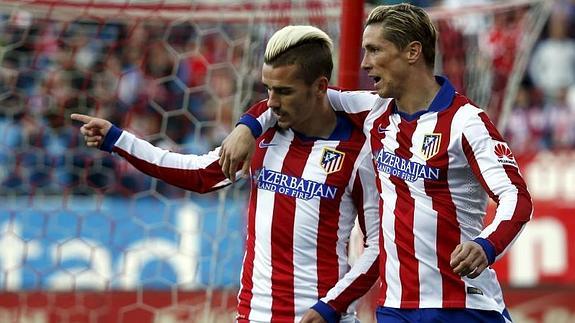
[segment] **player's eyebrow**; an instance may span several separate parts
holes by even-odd
[[[371,44],[367,44],[363,45],[364,48],[368,50],[373,50],[378,49],[381,47]]]
[[[286,86],[268,86],[267,84],[263,83],[264,87],[268,90],[278,91],[281,92],[289,91],[293,89],[292,87]]]

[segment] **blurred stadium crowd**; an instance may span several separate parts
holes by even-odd
[[[533,154],[543,150],[575,150],[575,1],[558,1],[554,7],[549,20],[541,36],[532,53],[525,78],[522,82],[505,130],[505,134],[511,144],[515,154]]]
[[[28,195],[35,192],[50,194],[91,194],[101,192],[128,196],[152,189],[167,197],[182,196],[182,191],[143,176],[124,162],[107,154],[97,154],[83,146],[77,127],[70,122],[69,114],[73,112],[93,114],[106,118],[118,125],[163,147],[186,153],[204,153],[215,147],[232,127],[235,117],[233,110],[239,83],[246,77],[239,74],[245,56],[242,37],[248,37],[246,29],[220,24],[200,31],[192,24],[163,25],[140,23],[132,25],[119,21],[108,22],[88,20],[65,24],[46,19],[38,19],[22,13],[0,15],[0,45],[3,49],[0,60],[0,195]],[[504,133],[516,155],[550,149],[575,149],[575,13],[575,1],[562,0],[557,2],[552,15],[532,54],[527,72],[522,83]],[[489,53],[496,71],[492,87],[492,105],[500,103],[506,81],[511,70],[520,32],[516,26],[517,14],[503,14],[495,17],[481,47]],[[437,24],[443,37],[450,40],[441,44],[443,72],[463,91],[465,53],[460,45],[461,32],[446,24]],[[246,105],[263,97],[263,89],[249,86],[255,93]],[[411,1],[422,6],[435,5],[442,1]],[[256,80],[260,67],[256,66],[248,75]]]
[[[163,147],[188,153],[204,153],[216,146],[230,129],[237,76],[232,65],[237,64],[243,55],[239,46],[234,47],[234,39],[244,32],[241,28],[219,25],[202,32],[201,38],[193,25],[186,23],[171,25],[139,23],[132,26],[122,22],[77,21],[69,24],[54,21],[33,19],[24,13],[17,15],[7,15],[0,18],[0,42],[7,50],[1,59],[0,82],[0,192],[8,194],[29,194],[34,192],[88,194],[105,189],[106,193],[129,195],[150,189],[151,180],[122,161],[107,154],[97,154],[84,148],[76,125],[70,124],[69,113],[76,112],[100,116]],[[155,190],[169,196],[179,195],[180,191],[159,183]]]

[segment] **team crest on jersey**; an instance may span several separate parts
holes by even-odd
[[[513,154],[508,146],[505,142],[496,142],[498,141],[494,142],[494,152],[497,157],[498,162],[505,165],[511,165],[516,167],[518,166]]]
[[[345,153],[338,151],[334,149],[325,147],[323,151],[320,164],[324,170],[327,174],[333,173],[341,170],[345,156]]]
[[[431,158],[437,154],[439,152],[441,139],[441,134],[439,133],[434,133],[430,134],[426,134],[423,139],[423,143],[421,149],[422,154],[425,160],[427,160]]]

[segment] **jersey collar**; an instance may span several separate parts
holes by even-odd
[[[292,130],[296,136],[305,141],[326,140],[334,140],[339,141],[348,140],[351,136],[353,128],[354,127],[350,120],[342,113],[336,112],[336,119],[337,121],[335,129],[327,139],[325,138],[313,137],[307,136],[292,129]]]
[[[428,112],[440,112],[448,108],[451,104],[455,95],[455,89],[448,79],[442,76],[435,76],[436,82],[441,86],[438,92],[432,101],[428,109],[419,111],[413,114],[409,114],[398,110],[395,104],[393,106],[393,112],[398,114],[404,119],[408,121],[412,121],[417,119],[422,115]]]

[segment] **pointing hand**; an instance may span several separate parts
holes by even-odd
[[[84,139],[88,147],[93,147],[97,148],[100,147],[107,133],[108,133],[112,126],[111,122],[104,119],[99,118],[81,114],[71,114],[71,119],[84,123],[80,129],[81,133],[84,135]]]

